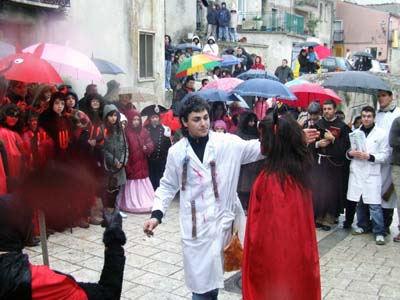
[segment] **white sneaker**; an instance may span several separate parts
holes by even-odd
[[[352,235],[360,235],[365,233],[364,229],[359,227],[357,227],[352,230]]]
[[[383,235],[377,235],[375,239],[377,245],[385,245],[385,240]]]
[[[121,211],[120,212],[121,217],[125,219],[126,218],[129,216]]]

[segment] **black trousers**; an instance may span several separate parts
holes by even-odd
[[[344,220],[345,225],[351,226],[352,225],[354,221],[354,217],[356,213],[357,202],[346,200],[345,205],[345,222]]]
[[[165,170],[166,160],[167,159],[164,159],[160,160],[148,160],[149,172],[149,177],[152,184],[154,190],[155,190],[159,187],[160,183],[160,179],[161,179]]]
[[[393,220],[394,210],[395,209],[392,209],[382,208],[384,223],[385,228],[390,228],[391,225]]]

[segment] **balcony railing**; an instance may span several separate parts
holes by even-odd
[[[70,7],[70,0],[9,0],[9,2],[17,3],[25,5],[35,6],[45,8],[49,8],[58,9],[63,8]]]
[[[278,11],[276,12],[271,12],[264,14],[250,12],[246,13],[242,13],[240,16],[242,20],[242,31],[256,31],[273,32],[277,32],[292,33],[302,35],[304,34],[304,17],[292,14],[282,11]]]
[[[295,0],[295,6],[307,6],[318,7],[318,0]]]
[[[333,33],[333,41],[336,42],[343,42],[344,40],[344,30],[335,30]]]

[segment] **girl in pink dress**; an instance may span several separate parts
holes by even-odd
[[[128,162],[125,168],[127,177],[127,183],[121,188],[117,199],[119,208],[124,211],[137,213],[150,212],[153,205],[154,191],[149,177],[147,157],[153,152],[153,144],[150,136],[147,130],[142,127],[142,122],[140,112],[134,110],[127,112],[128,125],[126,129],[126,134],[129,151],[129,155]]]

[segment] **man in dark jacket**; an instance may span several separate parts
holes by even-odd
[[[222,41],[228,40],[228,30],[230,22],[230,18],[231,18],[229,10],[226,7],[226,3],[222,1],[221,8],[218,13],[218,17],[217,17],[219,28],[218,40],[224,40]]]
[[[207,37],[213,36],[217,36],[217,32],[216,31],[218,22],[217,19],[217,13],[216,6],[214,5],[212,5],[209,10],[207,14],[207,24],[208,22],[207,31]]]
[[[279,79],[281,83],[285,84],[285,83],[294,79],[293,72],[289,66],[287,65],[288,63],[287,59],[283,59],[282,61],[282,65],[277,68],[275,72],[275,77],[276,75]]]
[[[168,151],[172,144],[171,141],[171,130],[169,127],[165,126],[160,123],[160,109],[159,111],[156,105],[154,111],[148,115],[149,121],[150,119],[150,124],[145,127],[148,130],[154,146],[154,150],[150,156],[148,157],[149,173],[150,180],[155,191],[157,189],[160,183],[160,179],[162,178],[165,168]]]
[[[180,108],[179,106],[180,102],[186,94],[191,93],[195,91],[194,87],[195,83],[195,80],[193,76],[188,76],[185,81],[183,86],[179,89],[176,92],[175,97],[173,100],[173,102],[171,108],[172,109],[176,112],[178,112]]]
[[[171,78],[171,62],[172,58],[171,58],[174,53],[174,49],[172,45],[172,41],[170,36],[169,35],[165,35],[165,90],[168,91],[172,91],[170,82]]]

